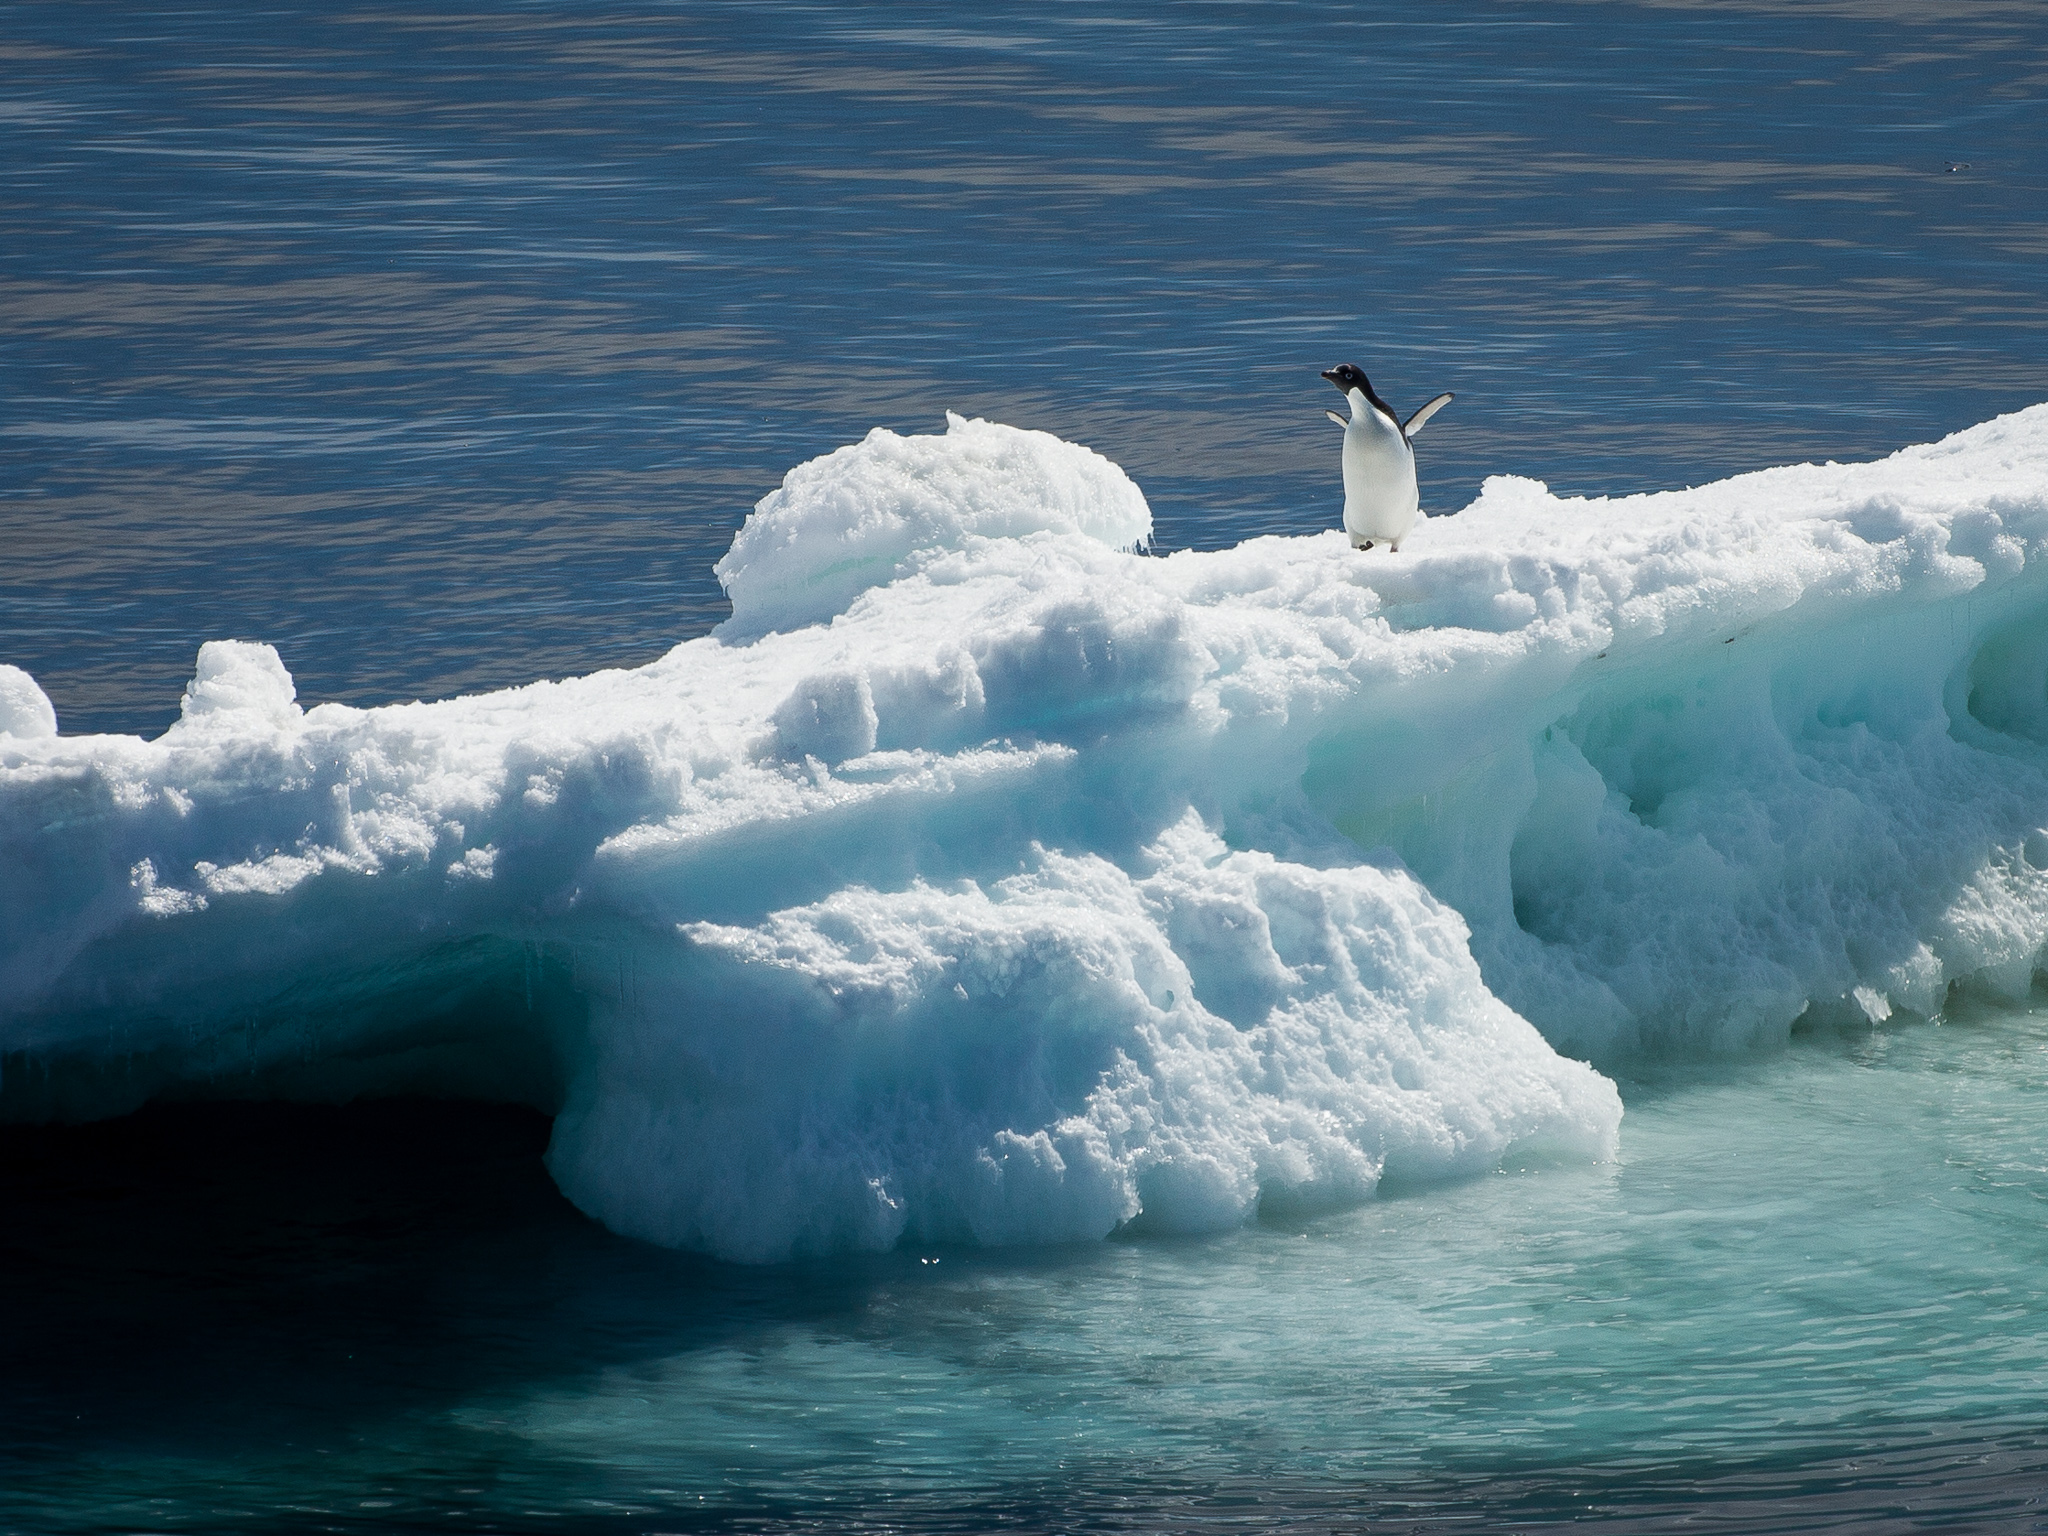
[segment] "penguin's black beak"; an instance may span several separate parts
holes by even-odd
[[[1339,376],[1340,370],[1336,368],[1321,371],[1321,376],[1330,382],[1342,392],[1348,393],[1348,388]]]

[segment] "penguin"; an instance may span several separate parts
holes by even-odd
[[[1396,419],[1391,407],[1377,395],[1365,374],[1353,364],[1342,364],[1320,374],[1346,395],[1352,408],[1349,420],[1332,410],[1324,414],[1344,429],[1342,468],[1345,497],[1343,520],[1353,548],[1366,551],[1383,539],[1395,553],[1419,515],[1419,497],[1411,439],[1434,414],[1455,397],[1450,391],[1437,395],[1410,416],[1405,424]]]

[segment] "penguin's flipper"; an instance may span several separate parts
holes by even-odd
[[[1411,437],[1418,433],[1431,417],[1454,398],[1453,392],[1444,392],[1430,400],[1411,415],[1403,426],[1404,434]]]
[[[1328,419],[1341,427],[1348,427],[1348,419],[1333,410],[1326,410],[1325,414]]]

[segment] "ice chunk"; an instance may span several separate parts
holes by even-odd
[[[233,640],[207,642],[200,647],[194,676],[184,692],[180,723],[231,726],[242,723],[289,727],[301,719],[294,682],[275,649],[267,644]]]
[[[1034,850],[1024,871],[998,880],[883,892],[857,886],[751,925],[687,924],[688,962],[637,984],[630,1007],[600,1006],[598,1059],[559,1122],[549,1162],[570,1197],[620,1231],[746,1259],[776,1259],[823,1246],[889,1247],[900,1238],[1008,1243],[1094,1240],[1137,1217],[1158,1230],[1208,1231],[1240,1222],[1263,1203],[1297,1211],[1363,1200],[1386,1174],[1417,1182],[1490,1167],[1509,1154],[1588,1160],[1612,1155],[1621,1107],[1611,1082],[1555,1053],[1483,985],[1460,919],[1400,870],[1301,867],[1262,853],[1231,852],[1191,811],[1139,860],[1155,872],[1137,877],[1099,857]],[[1266,979],[1260,1006],[1248,1005],[1231,971],[1246,964]],[[1212,984],[1237,1008],[1234,1022],[1205,1004]]]
[[[56,712],[49,699],[31,675],[19,667],[0,664],[0,736],[10,736],[20,740],[37,740],[57,736]]]
[[[160,1091],[514,1093],[559,1114],[550,1165],[575,1200],[623,1230],[749,1260],[930,1237],[995,1243],[1092,1238],[1119,1226],[1195,1230],[1530,1158],[1607,1156],[1620,1105],[1594,1063],[1783,1040],[1802,1015],[1860,1028],[1938,1009],[1955,986],[2023,996],[2048,934],[2048,406],[1866,465],[1777,468],[1678,493],[1585,501],[1502,476],[1462,513],[1422,524],[1398,557],[1354,553],[1339,532],[1145,560],[1117,551],[1144,531],[1143,500],[1112,465],[1040,435],[961,421],[942,439],[880,436],[796,470],[733,544],[734,625],[645,667],[426,705],[301,711],[270,648],[226,641],[203,650],[180,723],[158,740],[50,737],[46,702],[14,683],[0,754],[0,1050],[37,1068],[0,1079],[0,1113],[105,1115]]]
[[[877,427],[861,442],[795,468],[756,508],[715,570],[735,609],[725,631],[735,637],[795,628],[843,613],[860,593],[889,583],[912,567],[916,556],[960,548],[971,538],[1017,538],[1033,532],[1080,534],[1120,550],[1141,546],[1151,537],[1151,515],[1142,493],[1119,466],[1084,447],[1038,432],[948,413],[944,436],[902,435]]]

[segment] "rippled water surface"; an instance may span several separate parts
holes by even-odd
[[[1629,5],[841,5],[155,6],[0,3],[0,533],[0,654],[39,676],[69,729],[161,729],[202,639],[235,634],[276,643],[309,701],[425,697],[646,660],[723,615],[709,567],[748,508],[792,465],[880,426],[932,431],[947,407],[1056,431],[1116,458],[1147,488],[1167,547],[1330,525],[1341,503],[1320,367],[1359,360],[1398,405],[1457,390],[1422,445],[1425,505],[1450,512],[1503,470],[1591,493],[1685,484],[1789,459],[1873,456],[2048,397],[2048,26],[2036,2]]]
[[[308,703],[430,697],[647,660],[724,616],[710,568],[750,506],[793,465],[880,426],[933,431],[947,407],[1061,433],[1114,457],[1146,488],[1167,548],[1332,524],[1341,499],[1322,366],[1358,360],[1398,406],[1457,390],[1421,443],[1425,505],[1451,513],[1500,471],[1591,494],[1693,483],[1781,461],[1874,456],[2048,397],[2048,24],[2038,3],[1279,5],[92,5],[0,2],[0,658],[35,672],[69,730],[161,730],[205,638],[276,643]],[[113,1126],[0,1131],[0,1531],[783,1528],[1879,1530],[2048,1527],[2048,1040],[2040,1014],[2005,1011],[1800,1041],[1789,1053],[1628,1082],[1622,1161],[1592,1170],[1522,1169],[1299,1226],[1025,1253],[918,1252],[766,1272],[714,1266],[607,1236],[560,1200],[539,1164],[545,1121],[477,1105],[159,1106]]]

